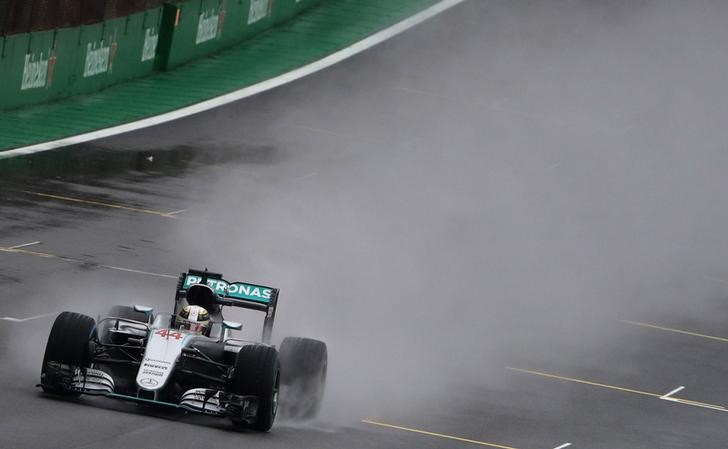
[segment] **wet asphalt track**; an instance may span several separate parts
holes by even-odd
[[[722,448],[728,443],[728,357],[728,295],[725,131],[719,119],[727,112],[717,73],[726,56],[692,60],[696,47],[709,54],[714,39],[681,39],[687,49],[669,57],[657,53],[666,27],[693,27],[674,17],[693,17],[683,8],[651,9],[612,2],[601,8],[585,2],[470,2],[383,46],[318,75],[245,102],[165,126],[80,147],[4,163],[0,208],[0,313],[1,447],[54,449],[154,447],[397,448]],[[116,303],[144,303],[163,309],[171,303],[176,274],[189,266],[204,267],[282,287],[278,329],[326,338],[331,352],[331,384],[322,418],[307,424],[279,422],[269,434],[233,432],[226,422],[99,399],[57,400],[36,390],[42,352],[54,315],[65,309],[96,315]],[[710,17],[726,17],[724,8],[711,4],[694,17],[706,34],[719,33]],[[698,82],[677,70],[690,61]],[[631,66],[644,54],[654,54],[643,66]],[[376,294],[365,290],[380,281]]]

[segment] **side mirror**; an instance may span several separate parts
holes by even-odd
[[[242,330],[243,326],[243,324],[238,322],[228,321],[226,319],[223,323],[224,327],[228,329],[237,330]]]
[[[148,306],[140,305],[135,305],[133,306],[135,311],[143,313],[148,314],[153,312],[153,308]]]

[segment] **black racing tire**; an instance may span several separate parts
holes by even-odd
[[[281,400],[280,413],[282,417],[297,420],[306,420],[314,418],[318,415],[322,404],[325,390],[328,357],[327,348],[324,342],[308,338],[294,337],[286,337],[280,345],[279,355],[281,368]]]
[[[54,376],[48,365],[53,362],[74,367],[86,368],[90,366],[92,340],[96,339],[96,323],[94,319],[82,314],[70,312],[62,312],[56,319],[51,329],[46,346],[41,373],[41,381],[42,387],[45,392],[76,396],[80,393],[66,390]]]
[[[151,324],[154,317],[152,313],[146,314],[148,313],[136,311],[133,306],[119,305],[115,305],[110,308],[107,316],[111,317],[122,318],[138,321],[140,321],[144,323]]]
[[[230,387],[234,394],[259,396],[258,408],[255,422],[250,427],[255,430],[265,432],[270,431],[278,411],[278,400],[280,380],[280,369],[277,350],[273,347],[261,345],[248,345],[242,347],[237,355]],[[233,417],[233,423],[241,427],[248,427],[248,425]]]

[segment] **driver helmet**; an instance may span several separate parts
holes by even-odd
[[[189,305],[184,307],[177,317],[177,322],[179,330],[188,330],[189,332],[201,335],[206,335],[210,327],[210,317],[208,311],[204,308],[199,306]]]

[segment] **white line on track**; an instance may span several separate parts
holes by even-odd
[[[349,134],[320,128],[303,125],[297,125],[293,127],[301,130],[308,131],[316,133],[329,135],[337,137],[341,137],[349,139],[356,138]]]
[[[3,317],[0,317],[0,320],[3,320],[13,322],[24,322],[37,319],[51,315],[48,313],[44,314],[25,318]]]
[[[133,269],[102,264],[98,267],[105,268],[120,271],[132,273],[152,276],[166,278],[175,279],[179,276],[176,276],[165,274],[151,272]]]
[[[689,331],[646,323],[634,321],[624,320],[616,320],[622,323],[628,324],[651,329],[655,329],[663,331],[686,335],[708,339],[723,342],[728,342],[728,338],[699,333],[695,332]]]
[[[678,398],[675,398],[674,395],[683,390],[686,386],[679,386],[679,387],[659,397],[659,399],[671,402],[697,407],[704,408],[717,411],[728,412],[728,410],[726,407],[702,402]]]
[[[476,445],[501,449],[516,449],[515,447],[481,441],[450,435],[428,431],[426,430],[400,426],[376,421],[368,419],[362,419],[361,422],[364,423],[387,428],[398,430],[445,439]]]
[[[291,179],[291,182],[298,182],[303,181],[307,179],[312,178],[318,175],[316,172],[311,172],[311,173]]]
[[[728,412],[728,409],[722,406],[716,405],[695,401],[677,398],[671,397],[664,398],[660,397],[660,399],[667,401],[681,404],[691,406],[713,410],[718,411],[724,412]]]
[[[152,117],[95,131],[56,140],[0,152],[0,159],[10,157],[30,154],[81,143],[145,128],[189,116],[240,100],[289,83],[322,70],[375,46],[449,9],[466,0],[443,0],[430,7],[388,28],[382,30],[352,45],[319,60],[279,76],[245,88],[186,107]]]
[[[703,278],[708,280],[713,281],[724,284],[728,285],[728,281],[727,280],[716,277],[710,276],[703,276]]]
[[[13,246],[7,248],[7,249],[12,250],[26,247],[39,244],[42,242],[40,241],[33,241],[35,242],[31,242]]]
[[[440,94],[434,93],[429,92],[417,89],[410,88],[398,86],[392,89],[402,91],[404,92],[417,94],[434,98],[450,100],[451,101],[458,101],[456,98]]]
[[[684,386],[680,386],[660,397],[660,399],[667,399],[671,397],[675,394],[681,391],[686,387]]]
[[[297,125],[293,127],[300,130],[326,135],[346,139],[350,141],[358,142],[371,143],[384,146],[392,146],[384,142],[359,137],[348,133],[329,130],[321,128],[312,127],[303,125]]]
[[[168,212],[167,215],[175,216],[182,213],[186,212],[190,209],[182,209],[180,210],[175,211],[171,212]]]
[[[0,252],[25,255],[44,258],[51,260],[58,260],[84,266],[90,266],[137,274],[145,275],[163,278],[176,279],[177,276],[134,269],[96,263],[74,258],[43,252],[32,251],[19,248],[12,249],[10,248],[0,247]]]
[[[728,412],[728,408],[721,405],[717,405],[708,403],[669,396],[671,394],[675,394],[675,392],[668,393],[668,395],[660,395],[655,393],[603,383],[595,382],[588,380],[569,377],[543,372],[511,367],[506,367],[506,369],[523,373],[549,378],[592,386],[596,387],[625,392],[658,399],[674,403],[724,412]]]
[[[564,444],[554,448],[555,449],[563,449],[572,445],[572,443],[566,443]]]

